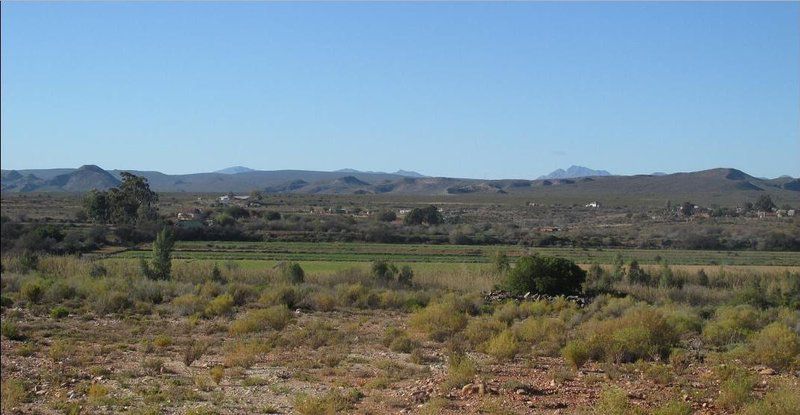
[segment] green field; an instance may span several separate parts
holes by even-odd
[[[387,260],[399,263],[424,263],[477,264],[489,262],[492,252],[502,251],[513,257],[532,253],[567,258],[581,264],[611,264],[617,255],[621,255],[626,262],[635,259],[642,264],[655,264],[662,260],[671,265],[684,265],[769,266],[792,267],[800,266],[800,252],[731,251],[663,250],[624,249],[540,248],[531,248],[515,246],[441,245],[405,244],[273,242],[177,242],[173,257],[177,259],[206,260],[238,260],[244,263],[251,261],[257,262],[286,260],[306,262],[339,263],[344,268],[357,264],[377,260]],[[140,247],[113,254],[110,258],[137,258],[149,255],[149,246]],[[340,267],[325,265],[326,270]]]

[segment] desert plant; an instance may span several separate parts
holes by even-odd
[[[505,360],[512,359],[519,351],[520,347],[518,342],[512,331],[507,329],[502,332],[487,342],[486,353],[492,356],[499,360]]]

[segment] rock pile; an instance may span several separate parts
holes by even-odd
[[[484,301],[487,303],[501,302],[509,300],[522,301],[547,301],[552,302],[559,296],[553,296],[528,292],[524,295],[516,295],[508,291],[502,290],[493,290],[484,295]],[[575,295],[571,295],[562,298],[575,303],[580,308],[587,306],[591,301],[590,297]]]

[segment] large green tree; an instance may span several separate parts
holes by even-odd
[[[107,191],[94,190],[88,193],[83,202],[87,215],[96,222],[105,223],[127,224],[136,222],[138,220],[152,220],[157,218],[155,206],[158,200],[158,195],[150,189],[147,179],[127,172],[121,172],[122,184]]]
[[[443,218],[437,207],[433,205],[421,208],[415,208],[410,211],[404,219],[405,224],[410,225],[422,225],[420,224],[435,225],[440,224],[444,222]]]

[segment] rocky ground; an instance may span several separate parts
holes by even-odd
[[[479,353],[470,353],[479,370],[470,384],[443,388],[447,375],[447,345],[419,338],[420,346],[414,353],[393,352],[383,344],[387,326],[405,327],[406,315],[400,312],[368,311],[300,312],[289,326],[278,332],[265,332],[246,336],[250,353],[241,358],[250,362],[238,363],[233,347],[242,341],[226,331],[227,319],[194,320],[154,315],[118,318],[83,315],[58,319],[33,315],[19,308],[4,313],[25,322],[19,326],[23,339],[2,341],[2,382],[24,385],[25,394],[13,407],[4,403],[3,413],[49,414],[76,413],[156,413],[179,414],[323,413],[298,405],[303,396],[322,399],[333,391],[356,396],[343,412],[362,413],[565,413],[588,412],[608,384],[620,387],[637,407],[650,408],[678,396],[700,414],[728,413],[716,404],[718,384],[711,368],[695,362],[680,371],[660,375],[649,373],[645,364],[613,365],[590,363],[578,370],[568,368],[562,358],[524,356],[502,363]],[[777,374],[769,368],[750,368],[760,379],[754,393],[762,393],[770,383],[781,381],[800,387],[797,374]],[[325,335],[275,346],[275,335],[294,340],[308,334],[307,328],[324,324]],[[206,351],[187,366],[185,356],[191,342],[206,344]],[[214,367],[223,366],[221,377],[215,378]]]

